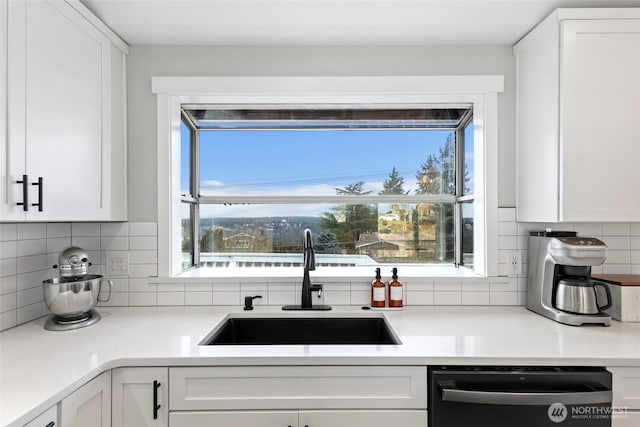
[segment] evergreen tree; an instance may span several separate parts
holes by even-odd
[[[340,248],[338,243],[337,236],[332,232],[328,232],[324,231],[317,235],[316,239],[315,248],[316,252],[320,254],[340,254]]]
[[[395,167],[393,167],[388,179],[384,181],[383,186],[383,190],[378,193],[381,195],[403,195],[408,194],[409,190],[405,191],[403,187],[404,185],[404,178],[398,175],[398,173]]]

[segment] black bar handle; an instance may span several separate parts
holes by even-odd
[[[37,186],[38,186],[38,203],[33,203],[32,206],[38,206],[38,211],[41,212],[43,211],[43,177],[38,177],[38,181],[37,182],[33,182],[32,185]]]
[[[28,176],[26,175],[22,175],[22,180],[19,180],[15,182],[18,184],[22,184],[23,201],[18,203],[16,204],[23,207],[23,211],[28,211]]]
[[[158,411],[161,407],[162,406],[158,404],[158,389],[161,385],[160,381],[154,380],[153,385],[154,390],[153,391],[153,418],[154,420],[158,418]]]
[[[55,422],[53,421],[49,422],[45,427],[53,427],[55,426]]]

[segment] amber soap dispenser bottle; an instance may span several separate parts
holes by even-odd
[[[389,283],[388,290],[388,303],[389,307],[403,307],[403,287],[402,283],[398,279],[397,268],[392,268],[392,279]]]
[[[371,285],[371,307],[385,307],[386,303],[386,287],[385,283],[381,279],[381,268],[376,268],[376,272],[375,279]]]

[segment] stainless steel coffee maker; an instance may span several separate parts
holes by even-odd
[[[531,232],[528,238],[528,268],[526,305],[528,309],[562,323],[570,325],[595,324],[610,325],[611,316],[602,312],[612,303],[607,284],[591,279],[591,268],[602,264],[606,259],[606,245],[596,238],[578,237],[576,232],[547,230],[542,232]]]

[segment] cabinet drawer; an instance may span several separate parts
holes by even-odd
[[[619,367],[615,368],[607,368],[612,374],[613,402],[613,406],[624,407],[635,410],[640,409],[640,367]]]
[[[427,383],[426,366],[399,366],[395,367],[381,366],[295,366],[291,367],[274,366],[270,367],[224,367],[170,368],[170,410],[244,409],[340,409],[344,408],[365,409],[423,409],[427,407]]]
[[[251,411],[235,412],[231,411],[221,412],[171,412],[169,418],[169,424],[173,427],[207,427],[211,426],[224,427],[247,427],[251,426],[262,427],[291,427],[298,426],[298,415],[297,411]]]
[[[58,405],[56,404],[25,425],[24,427],[51,427],[58,426]]]

